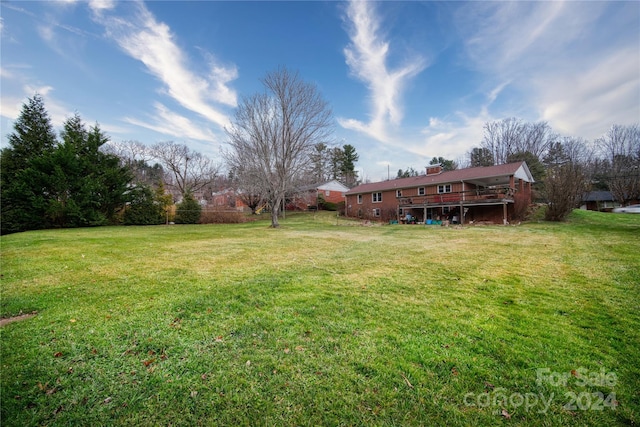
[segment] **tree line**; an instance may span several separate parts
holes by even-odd
[[[640,125],[612,125],[604,135],[592,141],[587,141],[581,138],[562,136],[554,132],[547,122],[528,123],[514,117],[485,123],[482,142],[468,153],[470,166],[489,166],[520,161],[526,162],[536,182],[534,189],[538,200],[546,204],[546,219],[558,221],[565,219],[572,209],[577,208],[585,192],[596,190],[609,190],[615,200],[622,205],[640,199]]]
[[[0,157],[1,234],[34,229],[91,226],[110,224],[158,224],[168,221],[170,209],[177,200],[174,222],[196,223],[202,207],[194,195],[211,195],[216,189],[232,188],[252,210],[264,205],[270,209],[272,226],[277,228],[279,212],[286,200],[308,186],[335,179],[352,188],[360,182],[355,166],[359,156],[351,144],[341,146],[333,141],[333,113],[315,86],[286,68],[279,68],[262,79],[264,90],[242,100],[227,130],[227,148],[222,155],[228,173],[222,174],[223,166],[182,144],[163,142],[148,146],[136,141],[113,143],[97,124],[88,128],[78,114],[66,120],[58,139],[41,97],[36,95],[25,103]],[[536,181],[537,198],[547,203],[547,220],[562,220],[578,203],[583,193],[590,189],[608,189],[622,205],[640,197],[640,126],[613,125],[604,136],[592,142],[556,135],[546,122],[530,123],[512,118],[485,123],[482,143],[468,152],[468,161],[458,162],[434,156],[429,164],[441,164],[446,171],[463,166],[487,166],[525,160]],[[418,175],[417,170],[398,170],[398,178]]]
[[[104,152],[100,149],[109,139],[97,124],[88,129],[78,114],[66,120],[58,141],[41,97],[36,95],[23,106],[21,114],[14,124],[14,132],[8,136],[9,147],[2,149],[0,160],[1,212],[1,228],[2,234],[24,230],[59,227],[74,227],[103,225],[113,221],[117,210],[125,203],[127,190],[131,177],[129,170],[121,165],[117,157]]]
[[[484,167],[522,161],[526,162],[534,179],[534,199],[546,205],[545,219],[555,221],[563,221],[571,211],[579,205],[586,192],[601,190],[610,191],[615,201],[623,205],[640,199],[640,124],[612,125],[604,135],[592,141],[587,141],[581,138],[562,136],[554,132],[547,122],[526,122],[516,118],[508,118],[489,122],[484,125],[482,142],[468,152],[465,159],[458,161],[437,157],[431,158],[430,165],[440,164],[444,171],[457,169],[461,167]],[[404,170],[399,168],[396,178],[414,177],[424,173],[410,167]]]
[[[202,199],[221,188],[235,188],[240,198],[254,209],[260,205],[268,206],[272,214],[272,226],[278,227],[278,212],[284,201],[306,186],[336,179],[349,186],[359,183],[355,167],[358,157],[354,147],[348,144],[342,147],[332,142],[332,113],[314,86],[303,81],[298,74],[283,68],[269,74],[263,81],[266,92],[247,98],[238,109],[232,126],[227,131],[230,149],[224,153],[228,174],[222,174],[223,166],[182,144],[169,141],[147,146],[137,141],[110,142],[108,137],[97,124],[87,129],[78,113],[65,122],[59,139],[54,130],[42,98],[37,94],[25,103],[8,139],[8,146],[0,152],[1,234],[34,229],[93,226],[111,224],[159,224],[167,222],[174,202],[179,201],[171,218],[178,223],[196,223],[202,208],[196,197]]]

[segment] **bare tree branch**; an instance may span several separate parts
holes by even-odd
[[[219,166],[214,164],[211,160],[200,153],[190,150],[185,144],[178,144],[171,141],[156,144],[151,148],[154,156],[163,166],[170,176],[166,178],[166,186],[176,188],[181,195],[192,194],[203,189],[215,180],[219,172]]]
[[[329,141],[332,133],[332,112],[314,85],[304,82],[296,73],[292,73],[285,68],[281,68],[266,76],[262,81],[267,91],[244,99],[238,109],[233,123],[227,131],[229,138],[229,151],[225,154],[229,167],[237,173],[237,178],[247,186],[261,189],[263,198],[270,204],[272,217],[272,227],[279,227],[278,216],[280,207],[287,193],[292,192],[308,170],[315,144]]]
[[[613,125],[605,135],[595,141],[605,159],[605,169],[604,174],[606,183],[615,199],[623,205],[632,200],[640,199],[640,124],[628,126]]]

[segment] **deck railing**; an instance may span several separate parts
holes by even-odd
[[[437,205],[456,204],[468,202],[487,202],[506,199],[511,199],[515,193],[515,189],[507,185],[503,186],[495,186],[495,187],[443,193],[413,196],[403,196],[397,197],[399,205]]]

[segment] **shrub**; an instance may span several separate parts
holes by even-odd
[[[248,221],[247,217],[244,213],[237,211],[218,211],[214,210],[212,211],[203,211],[200,216],[200,223],[205,224],[220,224],[243,223]]]
[[[198,223],[202,212],[202,208],[198,201],[194,199],[191,194],[185,194],[181,203],[177,204],[176,208],[175,221],[176,224],[194,224]]]
[[[123,223],[126,225],[153,225],[165,223],[162,207],[156,202],[154,192],[147,186],[139,186],[132,189],[130,195],[131,199],[130,203],[125,209],[123,216]]]

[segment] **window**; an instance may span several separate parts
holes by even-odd
[[[402,197],[402,190],[396,190],[396,197]]]
[[[447,193],[451,192],[451,185],[449,184],[445,184],[447,185],[438,185],[438,193]]]
[[[421,196],[425,195],[425,187],[419,187],[418,190],[418,195]]]
[[[330,190],[325,190],[325,196],[330,196],[331,192]]]
[[[362,204],[363,203],[363,199],[362,194],[358,194],[357,197],[357,202],[358,204]]]
[[[402,216],[400,217],[404,216],[404,210],[403,208],[399,208],[399,216]]]
[[[382,193],[380,192],[375,192],[377,193],[372,193],[372,202],[376,203],[377,202],[382,202]]]
[[[373,213],[374,217],[380,217],[380,212],[382,211],[378,208],[374,208],[376,209],[373,209]]]

